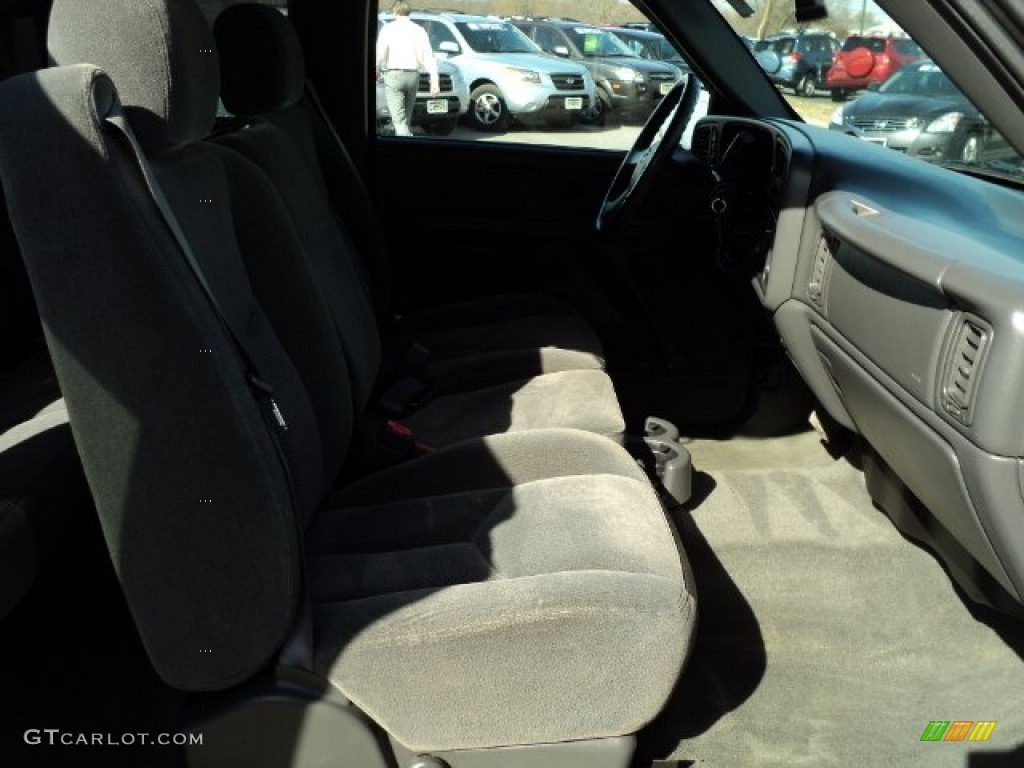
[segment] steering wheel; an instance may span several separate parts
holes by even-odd
[[[608,233],[621,226],[637,208],[648,192],[659,170],[677,148],[697,104],[700,88],[696,77],[688,75],[663,98],[647,120],[633,145],[615,174],[603,200],[597,216],[596,227],[599,232]]]

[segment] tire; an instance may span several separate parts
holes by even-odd
[[[610,100],[604,94],[603,89],[597,88],[596,97],[586,109],[581,112],[580,117],[580,122],[586,125],[595,126],[603,126],[607,121],[607,116],[610,110]]]
[[[458,121],[456,117],[443,120],[433,120],[427,123],[423,126],[426,133],[431,136],[437,136],[441,137],[450,135],[455,129]]]
[[[830,97],[833,102],[844,102],[848,99],[848,94],[846,90],[841,88],[834,88],[830,90]]]
[[[815,78],[809,73],[802,76],[794,87],[794,91],[797,96],[810,97],[814,97],[816,90]]]
[[[858,47],[848,53],[845,58],[845,65],[847,73],[854,78],[864,78],[869,76],[873,70],[875,65],[875,57],[871,50],[865,47]]]
[[[981,152],[983,148],[983,141],[981,135],[976,133],[971,133],[965,139],[960,151],[959,161],[969,165],[976,165],[979,161]]]
[[[509,120],[509,114],[508,109],[499,89],[491,84],[483,84],[474,89],[471,94],[470,103],[470,109],[468,115],[470,122],[477,130],[485,132],[499,132],[507,127]]]

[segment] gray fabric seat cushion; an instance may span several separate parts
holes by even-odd
[[[555,430],[519,435],[499,435],[437,455],[429,468],[398,467],[336,496],[310,529],[308,572],[313,596],[317,669],[404,745],[422,751],[538,743],[616,736],[635,732],[658,714],[682,670],[694,628],[696,603],[673,531],[650,486],[617,445],[592,435]],[[468,487],[458,488],[461,467],[474,469]],[[434,495],[423,495],[424,485],[433,486]],[[490,463],[492,473],[474,471]],[[565,460],[551,450],[564,448]]]
[[[448,445],[466,439],[492,434],[558,427],[586,430],[610,437],[621,437],[625,430],[625,422],[610,378],[601,370],[572,370],[536,376],[464,392],[453,393],[436,397],[401,420],[419,439],[435,445]]]

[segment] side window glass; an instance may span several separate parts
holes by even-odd
[[[685,56],[652,26],[640,10],[627,1],[580,4],[573,21],[508,16],[508,0],[451,0],[442,11],[414,9],[408,18],[425,29],[438,67],[440,91],[431,94],[426,62],[421,61],[416,93],[411,93],[410,77],[377,76],[374,98],[377,135],[389,137],[411,133],[414,137],[466,141],[497,141],[622,150],[632,147],[645,120],[667,92],[691,70]],[[389,13],[381,13],[378,34],[395,22]],[[697,116],[706,114],[709,97],[704,89]],[[406,80],[404,94],[384,80]],[[568,55],[575,37],[581,59]]]

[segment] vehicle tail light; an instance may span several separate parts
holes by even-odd
[[[787,58],[790,63],[795,63],[799,61],[803,56],[799,53],[791,53]]]

